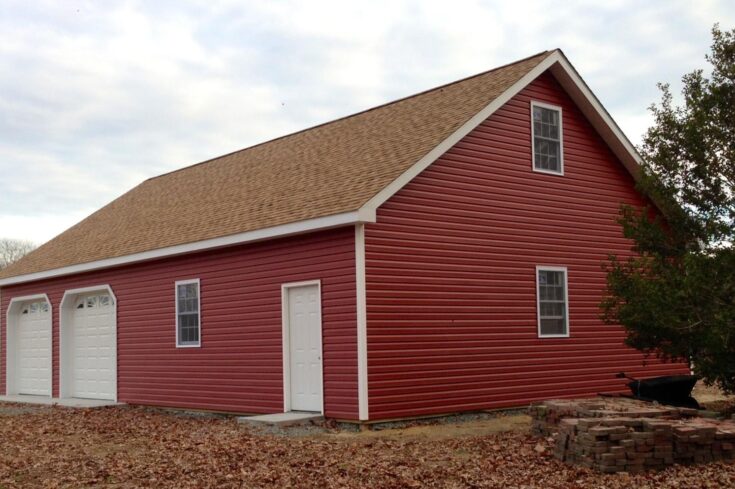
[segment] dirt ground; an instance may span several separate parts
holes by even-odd
[[[531,418],[524,414],[517,414],[505,415],[501,413],[495,414],[473,415],[464,417],[460,422],[443,422],[443,420],[428,420],[421,424],[410,425],[405,427],[376,429],[356,432],[342,431],[327,433],[324,437],[373,439],[380,438],[405,439],[438,440],[460,438],[470,436],[481,436],[507,432],[525,433],[530,429]]]
[[[720,412],[725,412],[732,413],[735,406],[735,396],[725,396],[717,387],[711,386],[707,386],[700,382],[695,387],[692,394],[697,400],[703,408]]]
[[[662,472],[640,475],[602,475],[582,468],[566,466],[550,457],[550,441],[529,436],[529,418],[524,415],[479,415],[369,432],[332,430],[325,426],[299,436],[265,434],[236,423],[234,419],[190,417],[137,407],[119,407],[90,410],[6,405],[0,406],[0,488],[66,487],[257,488],[523,488],[530,489],[735,487],[735,466],[716,463],[697,467],[674,466]]]

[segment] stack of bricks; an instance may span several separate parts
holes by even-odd
[[[674,457],[678,463],[704,463],[714,461],[735,461],[735,424],[731,421],[718,421],[702,419],[696,419],[688,422],[673,425],[673,445]]]
[[[641,472],[647,469],[661,468],[674,463],[672,439],[672,428],[670,422],[647,418],[621,418],[597,418],[565,419],[560,423],[554,451],[555,456],[560,460],[605,472]]]
[[[538,436],[547,436],[557,431],[559,423],[565,418],[597,418],[623,416],[633,418],[654,418],[677,419],[683,417],[696,416],[696,410],[692,409],[655,405],[641,401],[625,398],[596,398],[592,399],[570,400],[550,400],[529,406],[529,413],[532,418],[532,432]]]
[[[596,399],[577,401],[548,401],[531,407],[535,433],[544,435],[553,434],[555,440],[554,455],[560,460],[606,472],[626,472],[635,473],[650,469],[659,469],[675,463],[702,463],[712,461],[735,461],[735,422],[698,418],[696,410],[666,407],[625,400],[603,400]]]

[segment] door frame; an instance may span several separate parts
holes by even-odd
[[[320,369],[321,397],[321,404],[320,413],[324,415],[324,372],[323,349],[322,305],[322,304],[321,280],[304,281],[285,283],[281,285],[282,313],[282,342],[283,348],[282,352],[283,362],[283,388],[284,412],[291,412],[291,402],[290,335],[291,327],[289,318],[290,318],[289,290],[293,288],[316,285],[318,294],[319,336]]]
[[[79,296],[99,292],[109,294],[113,302],[112,312],[113,318],[112,352],[114,369],[113,380],[114,402],[118,402],[118,387],[117,383],[118,369],[117,334],[117,313],[118,301],[110,285],[105,284],[94,286],[65,290],[59,310],[59,398],[71,398],[70,386],[72,382],[68,381],[67,377],[74,374],[69,364],[72,352],[67,351],[66,339],[71,332],[69,325],[73,325],[74,304]]]
[[[6,394],[8,396],[17,394],[16,365],[17,360],[16,349],[11,347],[11,341],[15,341],[16,337],[16,330],[18,326],[18,313],[22,308],[23,303],[28,302],[44,300],[49,306],[49,341],[50,371],[48,390],[48,397],[53,397],[53,305],[46,293],[14,297],[10,300],[6,314]]]

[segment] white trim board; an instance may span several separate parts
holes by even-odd
[[[246,243],[259,241],[319,230],[324,230],[346,225],[351,225],[364,220],[375,221],[375,215],[367,211],[356,211],[300,221],[272,227],[255,230],[228,236],[200,241],[107,259],[74,265],[41,272],[0,279],[0,286],[10,285],[61,276],[74,274],[155,259]]]

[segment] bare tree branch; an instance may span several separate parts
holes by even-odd
[[[17,261],[24,256],[36,248],[35,244],[29,241],[5,238],[0,238],[0,269],[2,269]]]

